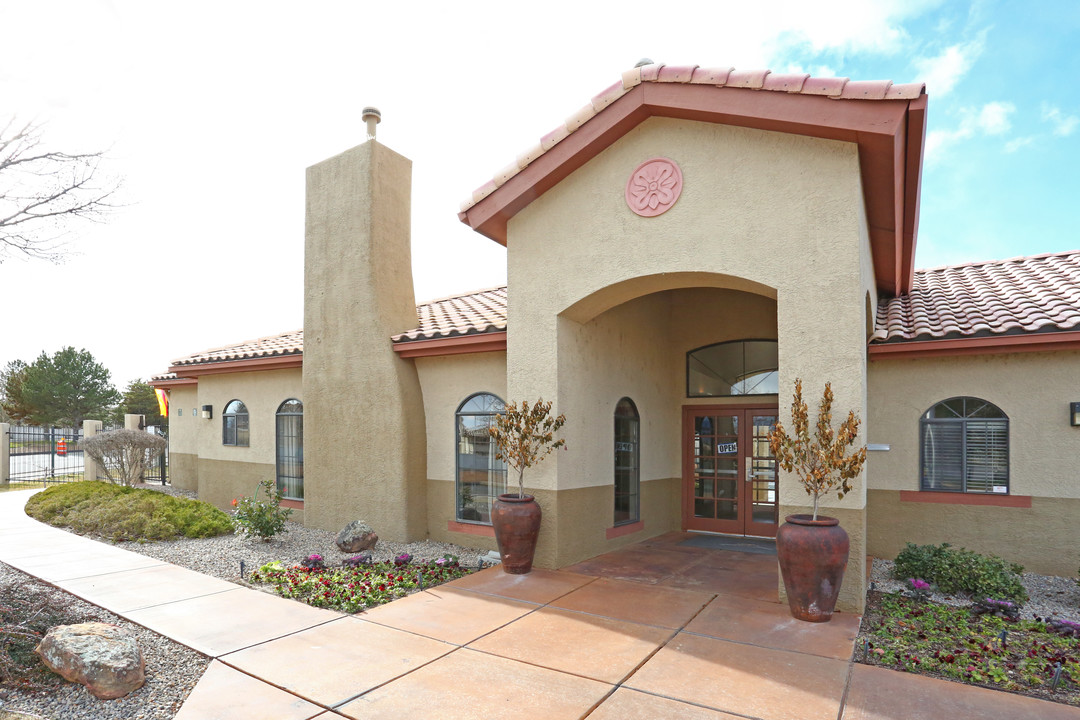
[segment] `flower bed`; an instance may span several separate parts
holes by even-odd
[[[1008,614],[984,603],[969,608],[939,604],[901,595],[871,592],[856,650],[856,661],[1014,692],[1072,705],[1080,705],[1080,641],[1068,631],[1071,624],[1045,618],[1014,621],[1002,616]]]
[[[308,558],[307,567],[296,565],[287,568],[280,562],[268,563],[250,575],[251,582],[271,585],[277,594],[315,606],[353,613],[389,602],[416,591],[433,587],[467,575],[472,569],[461,567],[456,558],[445,558],[422,564],[397,564],[401,557],[393,562],[358,563],[354,566],[324,567]]]

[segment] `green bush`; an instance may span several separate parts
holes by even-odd
[[[54,486],[31,497],[26,506],[27,514],[42,522],[61,527],[68,527],[78,533],[99,535],[118,541],[149,540],[169,540],[182,536],[192,538],[208,537],[225,534],[233,529],[228,515],[205,502],[169,496],[155,491],[120,486],[102,482],[87,481]]]
[[[962,548],[956,549],[947,544],[918,546],[909,542],[895,559],[894,578],[902,580],[917,578],[932,582],[942,591],[947,593],[966,592],[977,598],[1007,599],[1022,603],[1029,599],[1020,577],[1024,567],[993,555],[986,556]]]
[[[287,519],[293,513],[291,509],[281,507],[280,504],[284,496],[282,490],[277,487],[275,480],[267,479],[257,484],[255,495],[251,497],[246,496],[233,500],[232,504],[236,508],[232,521],[237,534],[250,537],[257,537],[264,541],[268,541],[275,535],[287,530]],[[260,489],[265,495],[267,499],[258,499]]]

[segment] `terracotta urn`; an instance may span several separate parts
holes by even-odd
[[[491,519],[502,562],[504,572],[512,574],[526,574],[531,571],[541,520],[541,509],[531,494],[520,497],[515,493],[499,495],[498,499],[493,503]]]
[[[776,540],[778,558],[791,613],[796,619],[812,622],[829,622],[835,606],[849,556],[849,538],[837,519],[819,515],[815,521],[811,515],[787,515],[785,524],[779,528]]]

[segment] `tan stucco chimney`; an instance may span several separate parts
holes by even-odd
[[[385,540],[406,542],[426,535],[426,435],[421,390],[413,361],[399,358],[392,348],[390,336],[417,327],[410,252],[411,161],[377,142],[369,141],[307,169],[303,383],[305,434],[305,525],[336,531],[352,520],[363,519]],[[372,136],[378,117],[367,110],[364,115]]]

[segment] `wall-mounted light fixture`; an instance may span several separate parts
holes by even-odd
[[[212,405],[202,405],[201,416],[204,419],[212,419]]]
[[[1070,405],[1070,426],[1080,426],[1080,402],[1072,402]]]

